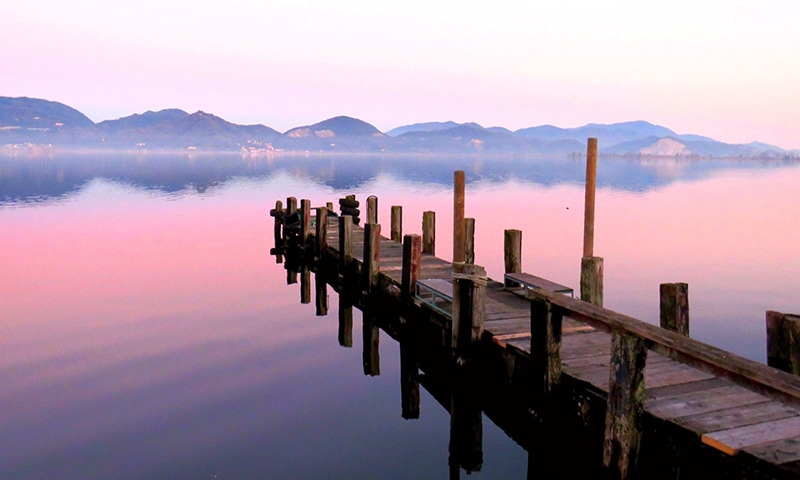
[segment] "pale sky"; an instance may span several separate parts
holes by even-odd
[[[516,129],[544,124],[566,127],[644,119],[680,133],[697,133],[733,144],[755,140],[800,149],[800,1],[676,0],[669,2],[613,1],[482,2],[411,0],[400,2],[306,0],[284,1],[231,0],[210,2],[163,0],[109,1],[85,0],[0,0],[0,95],[37,97],[66,103],[98,121],[171,107],[210,112],[236,123],[261,123],[282,131],[342,114],[362,118],[383,131],[409,123],[450,120]]]

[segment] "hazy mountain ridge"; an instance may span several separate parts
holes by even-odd
[[[200,111],[191,114],[179,109],[151,111],[96,123],[75,109],[60,103],[40,99],[0,97],[0,152],[17,151],[31,144],[65,149],[178,151],[183,150],[273,152],[378,153],[526,155],[524,156],[584,154],[588,137],[598,138],[601,154],[629,156],[741,157],[762,158],[800,157],[800,151],[787,151],[775,146],[759,142],[735,145],[716,141],[708,137],[691,134],[680,135],[670,129],[644,121],[635,121],[612,124],[593,124],[572,128],[544,125],[512,131],[500,126],[485,128],[476,123],[459,124],[453,121],[420,123],[398,127],[383,133],[371,124],[353,117],[338,116],[310,125],[292,128],[283,133],[263,125],[236,125],[212,114]]]

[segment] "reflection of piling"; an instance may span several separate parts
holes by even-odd
[[[450,436],[449,453],[450,479],[459,478],[459,468],[463,469],[468,473],[480,471],[483,463],[482,438],[482,411],[480,405],[480,392],[474,380],[463,370],[462,372],[456,374],[451,393],[450,414]]]
[[[339,345],[348,348],[352,347],[353,343],[352,339],[353,317],[353,307],[346,295],[340,295],[339,300],[339,315],[338,338]]]
[[[310,271],[308,267],[304,265],[301,268],[300,282],[301,286],[301,304],[310,304],[311,300],[311,284]]]
[[[423,252],[431,255],[435,255],[435,212],[431,211],[423,212],[422,232],[423,238]]]
[[[767,362],[769,366],[800,376],[800,316],[787,314],[774,311],[766,311],[767,340]]]
[[[688,283],[665,283],[660,285],[660,326],[666,329],[688,337],[689,335],[689,316],[688,287]]]
[[[420,417],[420,401],[419,368],[414,353],[414,349],[410,339],[408,333],[404,331],[404,336],[400,342],[400,367],[401,389],[401,401],[402,417],[405,419],[415,419]]]
[[[375,376],[380,375],[380,360],[379,349],[380,331],[375,319],[369,311],[365,310],[362,316],[362,338],[363,342],[362,359],[364,371],[365,375]]]
[[[327,284],[321,272],[315,273],[315,292],[316,300],[315,304],[317,316],[326,316],[328,313],[328,301]]]

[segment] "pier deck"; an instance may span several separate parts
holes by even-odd
[[[793,478],[800,473],[800,382],[796,377],[640,321],[589,304],[562,294],[534,288],[505,287],[504,283],[487,279],[485,291],[485,306],[481,344],[502,350],[500,356],[532,362],[532,346],[537,343],[531,332],[532,318],[532,302],[543,302],[563,315],[557,340],[560,374],[564,379],[607,398],[614,379],[612,348],[614,334],[621,332],[643,340],[647,350],[644,371],[644,413],[683,430],[704,445],[730,456],[735,456],[764,471],[767,478]],[[446,308],[431,308],[419,296],[404,297],[400,293],[403,283],[403,244],[380,236],[379,255],[379,289],[399,302],[411,303],[444,324],[453,320]],[[453,283],[453,263],[422,253],[418,278],[422,284]],[[326,248],[322,255],[317,252],[313,270],[326,268],[320,257],[331,259],[325,265],[339,265],[339,221],[332,214],[327,220]],[[362,276],[365,229],[352,226],[352,253],[358,276]],[[320,243],[310,232],[305,245]]]

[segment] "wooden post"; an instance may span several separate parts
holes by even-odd
[[[402,242],[402,206],[391,206],[391,239],[396,242]]]
[[[467,362],[473,351],[473,346],[479,342],[483,334],[485,318],[485,303],[487,279],[485,270],[482,266],[474,265],[463,265],[463,272],[459,273],[453,272],[453,297],[451,335],[451,346],[456,363],[460,365]]]
[[[400,343],[400,366],[401,388],[401,400],[402,418],[407,419],[417,419],[420,415],[419,369],[410,340],[404,338]]]
[[[297,201],[296,197],[288,197],[287,200],[287,204],[286,213],[287,215],[291,215],[297,212]]]
[[[465,256],[465,233],[464,226],[465,194],[465,171],[458,170],[454,172],[454,200],[453,223],[453,263],[463,263]]]
[[[402,295],[407,298],[414,296],[416,283],[419,277],[421,269],[422,251],[422,238],[418,235],[406,235],[403,240],[402,286]]]
[[[522,271],[521,265],[522,245],[522,234],[521,230],[511,229],[506,229],[504,232],[504,253],[505,273],[521,273]],[[514,286],[510,282],[506,281],[505,283],[506,287]]]
[[[310,271],[307,266],[301,266],[301,277],[300,281],[301,287],[301,304],[310,304],[311,300],[311,284]]]
[[[422,230],[423,242],[423,252],[431,255],[435,255],[435,212],[431,211],[423,212]]]
[[[339,217],[339,262],[340,260],[339,271],[340,287],[350,283],[350,265],[352,264],[353,252],[352,230],[353,218],[349,215],[343,215]]]
[[[800,316],[787,314],[774,311],[766,311],[767,342],[767,362],[769,366],[800,376]]]
[[[279,200],[275,203],[274,239],[276,258],[276,263],[280,264],[283,260],[282,254],[284,246],[283,243],[283,235],[282,231],[283,221],[283,216],[285,213],[283,210],[283,203]]]
[[[329,307],[328,302],[327,284],[321,272],[315,272],[315,295],[316,299],[315,303],[316,311],[316,316],[327,316]]]
[[[316,224],[317,254],[319,259],[322,259],[327,251],[328,217],[328,209],[325,207],[320,207],[316,209]]]
[[[592,257],[594,254],[593,250],[594,242],[595,204],[597,157],[597,138],[589,138],[587,148],[586,180],[585,193],[584,237],[583,248],[583,257]]]
[[[689,335],[689,316],[688,283],[665,283],[660,285],[660,326],[666,329],[688,337]]]
[[[475,258],[475,218],[464,218],[465,242],[465,253],[464,262],[467,264],[474,264]]]
[[[561,360],[560,353],[563,313],[552,305],[549,300],[544,302],[531,302],[530,324],[531,338],[530,342],[531,356],[531,364],[534,408],[539,422],[550,417],[554,404],[554,394],[561,380]]]
[[[326,202],[326,207],[329,212],[334,212],[334,206],[333,202]]]
[[[339,314],[338,337],[339,345],[347,348],[351,348],[353,344],[352,338],[353,318],[353,307],[346,295],[339,295]]]
[[[603,259],[599,257],[583,257],[581,263],[580,294],[583,301],[602,307],[603,303]]]
[[[350,215],[353,220],[353,224],[359,225],[360,221],[359,216],[361,211],[358,209],[359,203],[356,199],[355,195],[348,195],[344,198],[339,200],[340,208],[340,215]]]
[[[378,224],[369,223],[365,225],[364,234],[364,244],[362,270],[363,270],[362,289],[365,295],[369,296],[377,287],[379,283],[380,261],[380,236],[381,226]]]
[[[307,245],[308,239],[310,232],[310,200],[306,199],[301,199],[301,211],[302,219],[300,227],[301,229],[300,233],[301,245],[304,249]]]
[[[364,372],[365,375],[376,376],[380,375],[380,363],[379,348],[380,332],[379,328],[375,323],[369,312],[365,310],[362,315],[362,334],[363,346],[362,357]]]
[[[366,223],[378,224],[378,198],[374,195],[367,198],[367,212]]]
[[[609,382],[609,389],[605,425],[603,456],[603,465],[611,479],[625,479],[634,473],[641,440],[641,419],[644,406],[645,394],[644,371],[647,354],[645,341],[640,338],[613,330]]]

